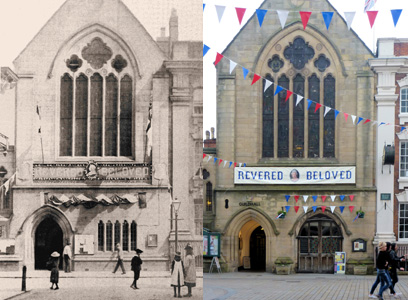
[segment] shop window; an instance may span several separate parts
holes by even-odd
[[[115,251],[118,243],[122,246],[123,251],[137,250],[137,225],[135,221],[134,221],[129,225],[128,221],[123,221],[123,223],[117,220],[114,225],[109,220],[105,225],[103,221],[99,221],[98,226],[98,251]]]
[[[408,141],[400,141],[400,177],[408,177]]]
[[[408,239],[408,203],[400,203],[399,206],[399,239]]]
[[[403,113],[408,113],[408,88],[402,88],[400,92],[400,112]]]

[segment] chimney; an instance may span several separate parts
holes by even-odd
[[[206,133],[206,140],[209,140],[210,138],[210,131],[207,130]]]
[[[169,25],[169,32],[170,40],[171,42],[178,41],[178,18],[176,9],[173,8],[171,14]]]
[[[214,131],[215,131],[214,127],[211,127],[211,139],[212,139],[216,138],[214,136]]]

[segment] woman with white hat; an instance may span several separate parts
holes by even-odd
[[[59,289],[58,285],[59,277],[59,259],[60,255],[58,252],[54,251],[51,255],[50,259],[51,269],[50,281],[52,284],[53,285],[49,288],[52,289],[53,289],[55,283],[55,290]]]

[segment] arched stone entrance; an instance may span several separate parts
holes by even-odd
[[[279,233],[272,219],[262,211],[254,208],[248,208],[234,214],[228,222],[223,233],[222,242],[222,252],[228,266],[228,271],[234,271],[243,270],[245,265],[244,261],[249,260],[251,266],[255,263],[254,269],[258,268],[257,271],[272,271],[272,242]],[[259,247],[259,254],[255,251],[257,243]],[[254,258],[258,254],[262,256],[258,259]],[[252,261],[250,256],[253,256]]]
[[[34,250],[35,258],[35,269],[46,269],[46,264],[52,252],[57,251],[62,257],[63,246],[63,234],[62,230],[58,224],[51,218],[47,217],[38,225],[35,231],[35,246]],[[60,268],[62,268],[62,258],[60,261]]]

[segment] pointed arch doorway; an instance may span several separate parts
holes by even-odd
[[[63,249],[63,232],[61,228],[51,217],[47,217],[38,225],[35,231],[35,243],[34,247],[35,265],[35,269],[39,270],[46,269],[46,264],[52,252],[56,251],[62,255]],[[62,259],[60,259],[60,268],[62,268]]]

